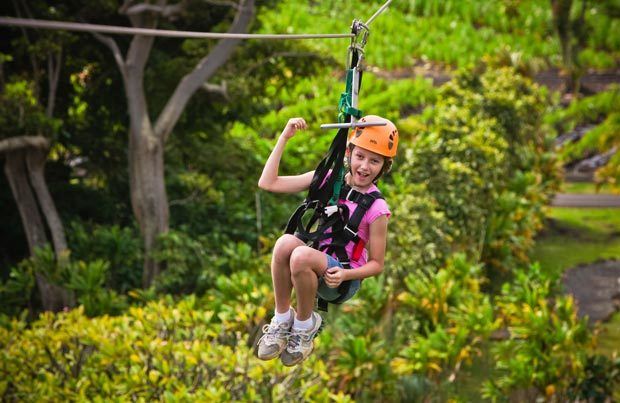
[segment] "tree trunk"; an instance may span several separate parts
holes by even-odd
[[[168,231],[169,215],[167,195],[165,190],[163,145],[160,139],[155,137],[148,119],[140,119],[135,128],[132,122],[129,145],[131,201],[134,214],[137,220],[143,237],[144,253],[144,262],[142,280],[143,287],[147,288],[162,269],[152,256],[158,236]]]
[[[39,273],[35,273],[35,276],[44,311],[50,311],[57,312],[75,306],[75,299],[72,292],[70,292],[58,285],[49,282],[43,274]]]
[[[30,175],[30,181],[37,197],[38,201],[51,233],[54,249],[58,260],[67,253],[67,243],[63,225],[47,186],[44,176],[44,168],[47,156],[47,152],[40,149],[29,149],[26,158],[27,167]]]
[[[46,246],[47,238],[44,226],[38,206],[26,173],[28,168],[30,171],[30,177],[46,219],[51,229],[57,256],[60,263],[66,255],[67,248],[63,227],[44,180],[43,171],[47,153],[42,149],[35,147],[27,147],[6,152],[5,172],[14,196],[26,235],[31,255],[34,255],[35,249]],[[37,285],[44,310],[58,311],[75,305],[75,299],[72,293],[59,286],[49,282],[43,274],[35,273]]]
[[[581,50],[587,40],[585,33],[585,13],[587,6],[587,1],[583,0],[580,14],[578,18],[574,20],[571,19],[571,12],[573,0],[551,0],[551,4],[554,26],[559,38],[562,55],[562,59],[566,75],[565,82],[566,92],[573,93],[576,97],[579,93],[581,80],[583,73],[578,57]]]
[[[570,16],[572,4],[572,0],[551,0],[552,13],[554,26],[559,38],[563,63],[567,73],[566,83],[567,91],[570,90],[570,86],[572,85],[572,64],[573,60],[572,51],[572,41]]]
[[[17,205],[28,243],[30,254],[33,255],[36,248],[43,247],[47,241],[43,224],[39,210],[34,196],[30,187],[26,173],[25,155],[26,151],[22,149],[6,153],[5,172],[8,180],[15,200]]]
[[[162,136],[157,136],[153,129],[148,110],[143,83],[144,66],[152,45],[153,38],[135,37],[131,45],[124,71],[125,89],[130,118],[129,147],[129,167],[131,202],[134,215],[138,222],[143,239],[144,260],[142,278],[142,284],[144,288],[149,287],[161,270],[161,265],[153,259],[152,255],[159,235],[167,232],[169,228],[169,214],[164,175],[164,146]]]
[[[145,257],[142,280],[143,287],[149,287],[162,269],[161,265],[151,257],[159,234],[166,233],[169,228],[169,207],[165,188],[164,167],[164,145],[191,97],[230,57],[240,40],[236,39],[222,39],[180,82],[161,112],[154,127],[150,118],[143,85],[144,69],[152,47],[154,38],[137,35],[133,37],[125,59],[120,49],[113,39],[97,33],[93,33],[96,38],[110,48],[123,78],[130,119],[129,142],[129,166],[131,201],[133,212],[138,222],[143,239]],[[183,10],[182,3],[167,6],[165,0],[160,0],[157,5],[133,5],[126,1],[119,11],[128,15],[134,27],[145,28],[156,28],[158,20],[157,12],[166,17]],[[237,9],[237,13],[228,31],[230,33],[246,33],[254,14],[254,0],[241,0]]]

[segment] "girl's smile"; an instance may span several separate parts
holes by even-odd
[[[351,176],[351,185],[355,186],[364,190],[370,186],[372,182],[380,173],[384,163],[384,157],[380,155],[360,147],[356,146],[351,152],[350,162]]]

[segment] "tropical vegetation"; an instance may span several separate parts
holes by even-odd
[[[557,284],[561,269],[532,260],[537,235],[545,224],[548,203],[562,185],[561,164],[590,152],[606,152],[618,146],[617,86],[589,96],[578,82],[588,69],[618,69],[620,42],[616,4],[497,0],[498,1],[396,1],[371,24],[359,107],[365,112],[388,117],[398,126],[402,141],[393,172],[379,183],[392,211],[386,268],[382,275],[365,280],[359,294],[345,305],[331,308],[312,357],[292,370],[254,357],[254,346],[263,325],[269,321],[274,304],[269,271],[270,252],[288,217],[304,195],[274,195],[257,189],[256,180],[287,118],[303,115],[311,127],[290,141],[280,171],[287,175],[313,170],[334,135],[319,129],[319,123],[335,121],[342,87],[347,40],[218,42],[214,40],[131,37],[2,28],[9,38],[0,45],[0,152],[6,165],[0,193],[2,201],[0,311],[0,395],[3,400],[337,401],[432,401],[512,398],[550,401],[606,399],[620,383],[620,361],[597,354],[592,348],[597,338]],[[167,29],[269,33],[346,32],[353,18],[368,19],[382,2],[239,1],[138,4],[99,0],[84,4],[17,1],[0,7],[5,15]],[[562,89],[576,99],[565,108],[566,97],[535,82],[536,72],[561,70],[568,79]],[[585,123],[599,125],[579,141],[557,151],[554,137]],[[598,174],[597,181],[612,187],[618,183],[618,152]],[[207,75],[200,67],[219,54],[221,58]],[[200,86],[183,87],[196,74],[201,77]],[[482,376],[475,371],[483,361],[491,368]],[[470,379],[480,379],[475,388],[467,386]]]

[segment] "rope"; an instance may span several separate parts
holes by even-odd
[[[380,14],[388,7],[392,0],[388,0],[380,9],[375,12],[365,24],[367,26],[369,26],[376,17]]]
[[[151,36],[183,38],[202,38],[235,39],[308,39],[331,38],[351,38],[354,34],[240,34],[184,31],[162,30],[157,29],[135,28],[79,23],[30,19],[26,19],[7,17],[0,17],[0,26],[17,26],[29,28],[33,28],[76,31],[87,32],[97,32],[111,34],[125,34]]]

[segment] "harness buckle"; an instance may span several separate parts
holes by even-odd
[[[357,237],[358,233],[353,231],[352,229],[348,227],[348,223],[347,225],[345,225],[343,229],[347,231],[354,236],[353,237],[353,238]]]
[[[352,187],[347,194],[345,199],[349,201],[353,201],[350,198],[350,197],[352,194],[352,193],[354,190]]]
[[[328,217],[338,211],[338,205],[334,205],[330,206],[326,206],[324,209],[325,214],[326,213]]]

